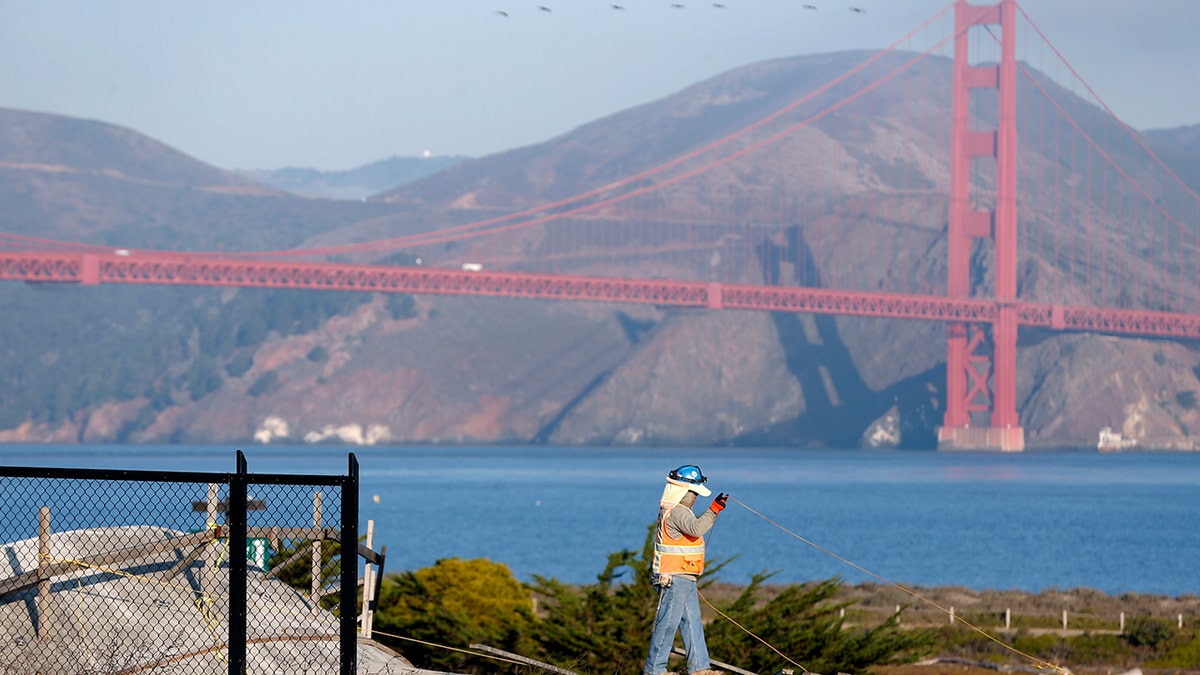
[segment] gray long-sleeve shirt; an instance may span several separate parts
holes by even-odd
[[[691,508],[677,503],[667,514],[665,520],[667,532],[672,538],[678,538],[684,534],[695,537],[702,536],[712,528],[718,514],[710,509],[706,509],[701,516],[697,517]]]

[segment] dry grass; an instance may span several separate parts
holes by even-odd
[[[947,663],[938,663],[930,665],[903,664],[873,667],[871,672],[875,675],[997,675],[1000,671],[996,669]],[[1123,667],[1097,666],[1076,666],[1071,668],[1073,675],[1120,675],[1131,670]],[[1142,668],[1138,668],[1143,675],[1194,675],[1200,672],[1200,668],[1191,670]]]
[[[957,617],[985,629],[1003,628],[1007,609],[1012,629],[1062,631],[1062,612],[1067,611],[1068,633],[1083,631],[1119,630],[1122,612],[1127,621],[1135,617],[1148,616],[1177,622],[1181,613],[1185,627],[1200,624],[1200,596],[1186,595],[1177,597],[1137,594],[1108,595],[1087,587],[1063,590],[1052,589],[1038,593],[1018,591],[975,590],[963,587],[911,587],[911,594],[899,588],[877,583],[846,585],[838,595],[838,601],[851,603],[845,611],[849,622],[878,623],[892,614],[898,606],[903,607],[902,626],[948,626],[951,608]],[[730,601],[742,591],[742,586],[717,582],[706,590],[706,597],[715,604]],[[761,594],[764,602],[779,592],[784,586],[765,586]]]

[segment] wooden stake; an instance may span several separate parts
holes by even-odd
[[[322,541],[318,539],[312,542],[311,553],[311,597],[315,602],[319,595],[321,579],[322,557]],[[316,490],[313,501],[313,515],[314,529],[322,528],[322,515],[323,493]]]
[[[217,547],[210,544],[203,547],[202,566],[199,577],[200,589],[202,596],[214,591],[216,587],[215,582],[219,557]],[[218,527],[217,521],[219,485],[211,482],[207,488],[206,503],[206,530],[213,531]]]
[[[50,545],[51,523],[50,507],[41,506],[38,513],[38,576],[39,580],[36,604],[38,612],[38,633],[42,642],[48,642],[50,638],[49,604],[51,600]]]
[[[367,561],[364,566],[362,602],[361,627],[362,637],[371,638],[372,634],[373,612],[371,608],[374,597],[374,571],[371,563]],[[373,546],[374,520],[367,520],[366,547],[371,550]],[[344,555],[342,564],[347,564]]]

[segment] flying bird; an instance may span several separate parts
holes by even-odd
[[[804,4],[802,9],[809,10],[817,10],[817,6],[810,4]]]
[[[610,6],[613,8],[611,9],[618,10],[624,10],[625,8],[620,5],[614,4]]]
[[[543,5],[539,5],[539,10],[546,12],[549,12],[553,11],[548,7]]]
[[[719,9],[723,9],[727,6],[726,5],[719,3],[713,3],[712,7]]]
[[[676,3],[672,3],[672,7],[677,9],[681,9],[685,8],[685,4]]]
[[[853,7],[853,6],[849,8],[851,12],[860,13],[865,13],[866,11],[865,9],[858,7]]]
[[[498,15],[506,18],[509,17],[508,13],[502,10],[497,10],[495,13]]]

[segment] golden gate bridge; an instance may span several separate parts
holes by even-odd
[[[1022,451],[1025,441],[1016,406],[1017,330],[1027,328],[1180,338],[1200,338],[1200,200],[1080,79],[1014,0],[979,6],[958,0],[896,43],[849,68],[841,76],[699,148],[589,190],[470,222],[379,240],[277,251],[204,253],[125,248],[0,233],[0,279],[86,284],[168,284],[342,290],[646,303],[667,307],[752,310],[920,320],[944,323],[947,348],[946,407],[938,446]],[[922,71],[938,74],[945,66],[950,120],[934,114],[908,91]],[[1058,78],[1017,58],[1018,24],[1033,53],[1048,54]],[[411,264],[382,264],[381,258],[405,251]],[[828,139],[848,129],[852,140],[838,149]],[[850,189],[841,166],[859,166]],[[868,148],[873,158],[869,175],[862,170]],[[1022,123],[1022,153],[1018,154],[1018,117]],[[1081,107],[1079,90],[1095,102]]]

